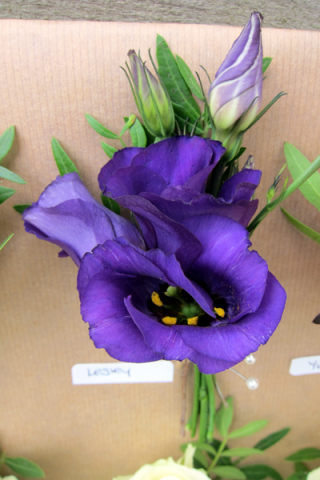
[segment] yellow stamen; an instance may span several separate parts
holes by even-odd
[[[151,299],[154,304],[159,307],[163,306],[163,302],[162,302],[158,293],[157,292],[153,292],[151,296]]]
[[[188,318],[187,321],[188,325],[197,325],[198,321],[198,316],[194,316],[196,317]]]
[[[171,317],[167,316],[162,319],[163,323],[167,325],[175,325],[177,322],[177,318],[175,317]]]
[[[224,318],[225,314],[225,313],[224,309],[220,308],[214,308],[215,313],[219,316],[219,317]]]

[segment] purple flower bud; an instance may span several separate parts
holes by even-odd
[[[175,123],[174,114],[170,98],[165,89],[148,69],[133,49],[127,53],[130,59],[132,80],[134,85],[134,94],[136,103],[145,125],[151,133],[157,137],[163,137],[170,136],[173,131]]]
[[[229,130],[241,116],[247,111],[237,126],[238,133],[246,129],[254,119],[260,109],[262,97],[262,88],[263,80],[262,63],[263,57],[261,35],[261,25],[262,17],[260,13],[254,12],[241,34],[234,43],[227,56],[217,72],[214,80],[209,89],[209,102],[211,115],[218,130]]]

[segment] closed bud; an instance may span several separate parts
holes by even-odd
[[[174,129],[175,123],[175,118],[170,98],[164,87],[154,76],[148,69],[134,50],[130,50],[128,54],[131,66],[131,76],[134,86],[134,93],[137,106],[147,129],[156,137],[166,137],[171,135]]]
[[[263,80],[262,63],[263,57],[261,35],[261,26],[262,16],[257,12],[252,13],[249,21],[238,38],[234,43],[227,56],[217,72],[214,80],[209,89],[209,103],[211,115],[214,121],[218,134],[218,139],[223,140],[235,126],[237,134],[246,129],[253,121],[260,109],[262,97],[262,88]]]

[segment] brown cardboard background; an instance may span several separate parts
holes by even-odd
[[[107,159],[99,144],[101,139],[84,120],[84,113],[90,113],[110,129],[120,131],[123,116],[136,111],[124,74],[118,66],[125,63],[128,48],[140,49],[145,59],[149,45],[155,53],[155,36],[157,32],[165,37],[173,51],[177,53],[195,70],[201,62],[213,76],[239,32],[240,28],[196,25],[91,23],[2,20],[0,24],[1,51],[0,88],[0,132],[12,124],[16,124],[17,134],[13,149],[3,163],[28,181],[0,208],[1,238],[14,231],[14,237],[0,254],[1,304],[0,402],[1,408],[0,443],[10,455],[26,456],[42,465],[49,479],[72,480],[111,480],[114,475],[132,473],[143,463],[169,456],[179,457],[180,369],[176,364],[174,384],[82,386],[71,386],[71,366],[77,363],[110,361],[105,352],[96,350],[87,335],[87,326],[81,321],[76,285],[76,268],[70,259],[57,259],[58,248],[24,233],[20,216],[12,211],[11,205],[32,202],[57,175],[50,148],[50,137],[56,136],[77,165],[88,188],[98,199],[97,173]],[[242,363],[238,368],[245,375],[258,377],[260,384],[258,391],[250,392],[242,380],[229,371],[219,375],[222,391],[236,396],[236,427],[258,418],[268,418],[270,423],[265,433],[287,426],[292,426],[292,432],[284,441],[253,462],[271,464],[287,475],[292,470],[280,459],[305,445],[320,447],[318,401],[320,376],[291,377],[288,372],[291,358],[320,354],[320,328],[310,322],[320,310],[319,290],[320,246],[298,234],[277,211],[271,214],[253,236],[254,247],[268,261],[270,268],[287,290],[288,301],[282,323],[269,343],[256,354],[257,362],[253,367]],[[263,205],[265,192],[284,163],[283,141],[293,142],[311,160],[320,153],[320,54],[320,33],[312,32],[264,29],[264,55],[274,57],[264,88],[264,105],[282,89],[288,93],[245,137],[244,144],[264,173],[258,193]],[[320,232],[319,213],[298,192],[284,204],[287,210]],[[241,442],[251,446],[261,435]]]

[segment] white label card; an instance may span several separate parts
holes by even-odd
[[[289,373],[294,376],[314,374],[320,373],[320,355],[317,356],[301,357],[292,360],[290,366]]]
[[[134,363],[99,363],[77,364],[73,366],[71,370],[72,376],[72,381],[73,385],[115,384],[134,383],[166,383],[173,382],[174,374],[174,367],[172,362],[166,361],[158,361],[156,362],[144,363],[140,364]]]

